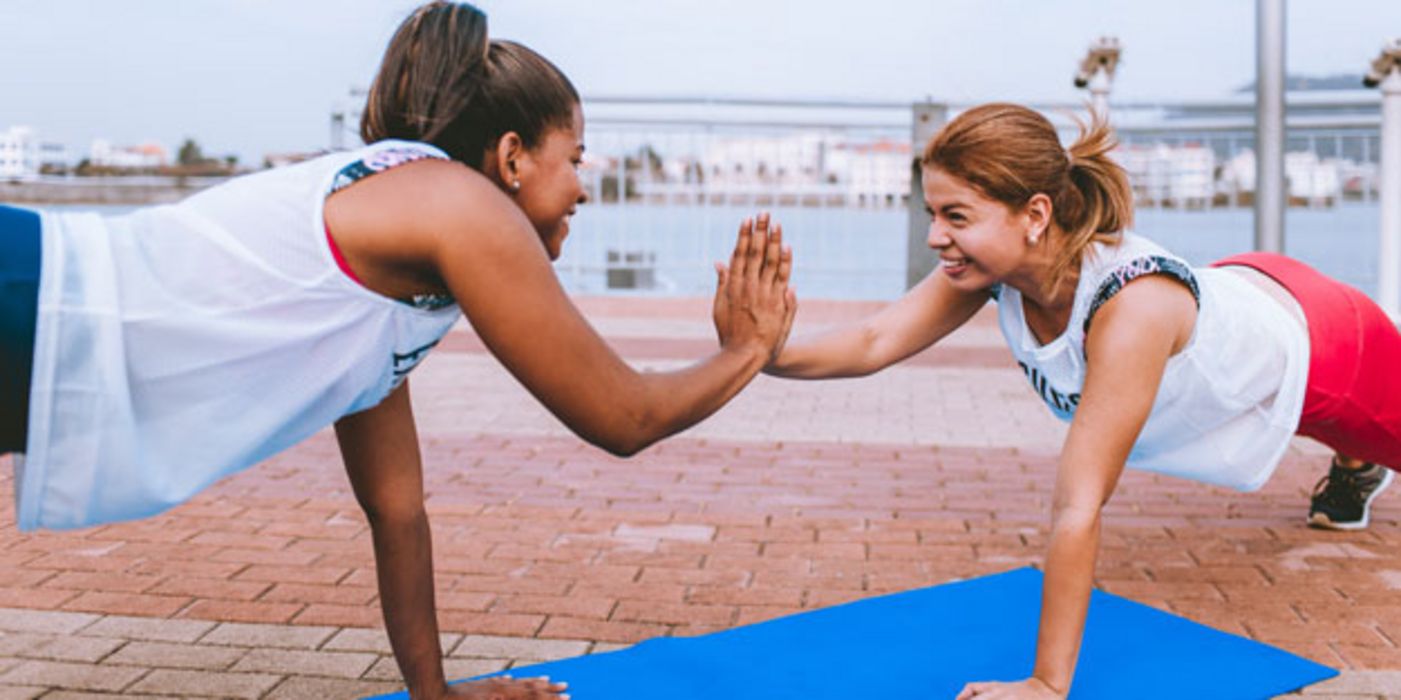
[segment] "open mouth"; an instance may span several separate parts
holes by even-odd
[[[971,263],[969,259],[965,257],[940,257],[940,266],[944,273],[953,276],[958,276],[968,269]]]

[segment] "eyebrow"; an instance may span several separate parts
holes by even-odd
[[[954,203],[944,204],[938,209],[946,214],[958,209],[964,209],[971,210],[971,206],[963,202],[952,202]],[[925,205],[925,210],[932,215],[936,211],[927,202]]]

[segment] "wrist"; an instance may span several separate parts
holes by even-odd
[[[1067,680],[1063,680],[1049,674],[1038,673],[1033,675],[1033,679],[1055,694],[1063,698],[1068,696],[1070,682]]]
[[[758,338],[746,340],[731,340],[721,346],[722,353],[727,353],[734,357],[740,358],[745,362],[746,366],[755,365],[754,370],[758,371],[768,364],[770,352]]]

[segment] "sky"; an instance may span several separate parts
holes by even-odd
[[[1165,101],[1226,96],[1254,79],[1254,0],[862,0],[856,3],[801,0],[481,0],[493,36],[525,42],[561,66],[588,100],[590,96],[712,96],[900,101],[1072,101],[1085,97],[1070,84],[1076,65],[1093,38],[1116,35],[1125,49],[1113,92],[1114,99]],[[317,150],[329,145],[329,114],[351,103],[350,89],[367,87],[394,27],[419,3],[390,0],[0,0],[0,129],[23,124],[80,156],[95,137],[126,145],[155,140],[174,151],[185,138],[194,138],[208,155],[236,154],[244,163],[259,163],[265,153]],[[1315,75],[1362,72],[1388,38],[1401,36],[1401,3],[1396,0],[1289,0],[1287,12],[1287,71]]]

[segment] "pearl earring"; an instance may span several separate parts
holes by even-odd
[[[521,183],[518,179],[512,181],[511,186],[512,190],[519,191],[521,187]]]

